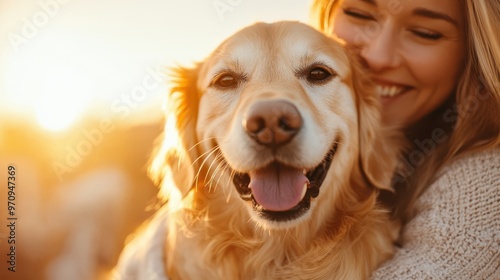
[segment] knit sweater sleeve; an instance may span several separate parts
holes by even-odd
[[[416,215],[404,228],[402,234],[402,247],[398,247],[393,258],[383,264],[372,276],[372,280],[385,279],[462,279],[466,280],[481,279],[500,279],[500,148],[492,151],[482,152],[459,159],[449,165],[419,199],[416,204]]]

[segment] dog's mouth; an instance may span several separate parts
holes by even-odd
[[[295,219],[306,213],[310,208],[311,198],[316,198],[319,194],[320,188],[327,174],[337,149],[338,144],[335,142],[320,164],[314,168],[309,170],[301,169],[286,165],[277,161],[275,161],[264,167],[247,173],[236,173],[233,178],[233,182],[241,198],[246,201],[252,201],[253,205],[253,210],[262,218],[273,221],[287,221]]]

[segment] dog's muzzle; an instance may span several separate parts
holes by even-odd
[[[300,170],[275,161],[267,166],[256,171],[245,173],[238,173],[234,175],[233,182],[241,198],[246,201],[251,201],[253,204],[253,211],[257,212],[261,218],[273,221],[288,221],[298,218],[307,212],[310,208],[311,198],[315,198],[319,195],[320,189],[330,167],[338,146],[337,142],[335,142],[320,164],[316,167],[310,170]]]
[[[332,147],[318,166],[310,170],[295,167],[276,160],[265,166],[246,173],[236,173],[233,177],[233,182],[242,199],[253,203],[253,210],[259,214],[262,218],[274,221],[286,221],[298,218],[310,209],[311,198],[319,196],[319,190],[326,176],[337,148],[337,141]],[[290,101],[278,100],[259,101],[250,106],[243,118],[242,124],[246,133],[258,145],[274,152],[286,145],[296,136],[303,126],[303,120],[297,108]]]

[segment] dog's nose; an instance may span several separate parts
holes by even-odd
[[[295,136],[302,126],[303,123],[302,118],[296,107],[290,102],[283,100],[273,100],[271,101],[262,101],[254,103],[249,109],[243,120],[243,125],[248,135],[249,135],[259,144],[273,148],[276,148],[287,143]]]

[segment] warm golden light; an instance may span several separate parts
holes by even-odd
[[[90,116],[99,118],[111,116],[126,121],[136,121],[143,116],[143,108],[157,108],[158,100],[163,100],[164,82],[149,77],[145,93],[131,101],[138,88],[144,85],[144,80],[151,75],[150,69],[190,64],[201,60],[225,38],[244,26],[259,21],[272,21],[279,16],[276,12],[260,13],[261,4],[251,4],[240,1],[216,1],[199,9],[193,9],[192,4],[174,5],[168,2],[158,2],[157,8],[133,2],[126,5],[115,3],[122,8],[118,10],[111,4],[95,5],[56,0],[52,1],[32,2],[31,7],[12,4],[11,9],[0,17],[0,27],[0,32],[4,32],[8,43],[0,47],[0,73],[5,77],[0,83],[1,107],[13,110],[48,130],[55,131],[67,128],[83,117]],[[282,12],[295,20],[299,14],[307,15],[307,5],[296,2],[293,10],[287,9]],[[187,14],[199,20],[186,19]],[[282,7],[277,1],[273,7]]]
[[[61,130],[73,124],[76,119],[82,115],[93,96],[92,91],[92,79],[84,74],[70,67],[64,67],[62,63],[54,60],[51,65],[43,65],[44,68],[49,71],[45,78],[45,84],[40,93],[38,100],[34,105],[36,121],[45,128],[54,131]]]
[[[51,39],[44,43],[28,43],[19,50],[10,49],[5,66],[6,77],[3,90],[8,102],[19,110],[32,112],[36,122],[44,128],[53,131],[63,130],[73,124],[75,120],[82,116],[88,105],[95,96],[95,79],[69,56],[56,48],[58,42],[65,34],[56,29],[46,35]],[[77,52],[80,50],[71,50]]]
[[[64,105],[60,105],[44,104],[35,109],[35,113],[36,119],[39,125],[46,129],[53,131],[59,131],[64,129],[70,126],[75,120],[77,116],[78,111],[83,111],[80,109],[75,110],[66,104]]]
[[[109,279],[103,275],[114,266],[127,236],[152,214],[146,207],[152,209],[164,203],[154,203],[159,190],[145,173],[146,168],[161,175],[163,180],[159,196],[168,200],[172,211],[181,206],[185,193],[175,186],[190,186],[195,171],[180,139],[175,117],[170,110],[162,112],[160,108],[167,98],[170,83],[167,69],[179,66],[190,67],[201,61],[226,38],[238,30],[257,21],[272,21],[285,19],[306,21],[309,1],[298,0],[254,1],[227,0],[205,1],[163,1],[159,0],[131,1],[110,0],[106,1],[40,0],[36,1],[0,1],[0,178],[7,173],[6,163],[19,167],[16,208],[22,220],[18,234],[23,237],[16,251],[18,261],[17,279]],[[165,136],[159,154],[152,163],[150,158],[157,138],[163,131]],[[11,279],[12,273],[6,268],[11,264],[1,262],[0,279]],[[167,154],[178,163],[178,169],[169,170],[164,162]],[[179,183],[172,181],[179,169],[186,175]],[[0,240],[0,249],[8,249]],[[163,128],[164,116],[168,121]]]

